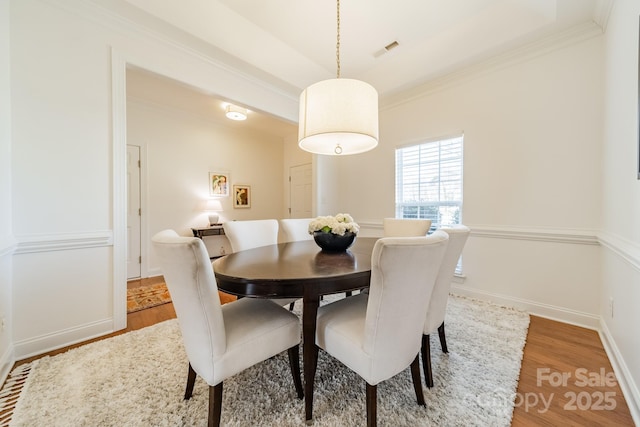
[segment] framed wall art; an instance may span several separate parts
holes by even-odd
[[[233,204],[234,208],[251,208],[251,187],[247,185],[233,185],[234,204]]]
[[[229,196],[229,190],[230,184],[229,173],[225,172],[209,172],[209,188],[211,196]]]

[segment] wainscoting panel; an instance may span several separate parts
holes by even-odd
[[[19,341],[14,343],[15,354],[18,360],[20,360],[81,342],[113,332],[113,319],[104,319],[80,326],[43,335]]]

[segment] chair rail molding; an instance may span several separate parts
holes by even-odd
[[[466,224],[471,230],[471,236],[492,238],[522,240],[539,241],[543,241],[553,243],[560,243],[594,245],[598,245],[599,243],[596,232],[592,230],[574,229],[551,229],[531,227],[520,227],[493,225],[480,225]]]
[[[563,229],[552,229],[532,227],[518,227],[510,226],[473,224],[463,223],[471,229],[471,236],[489,238],[521,240],[540,241],[554,243],[560,243],[590,245],[599,245],[600,241],[597,234],[594,230],[576,229],[565,228]],[[358,221],[362,231],[366,230],[375,234],[383,232],[383,226],[381,222],[375,221]]]
[[[0,238],[0,258],[12,255],[15,251],[17,246],[17,242],[13,236],[5,236],[2,238]]]
[[[640,271],[640,245],[615,234],[607,232],[600,232],[598,235],[598,240],[601,245],[615,254],[627,263],[637,271]]]
[[[99,230],[97,231],[92,231],[68,233],[42,234],[16,236],[17,242],[15,254],[22,254],[62,250],[83,249],[88,248],[112,246],[113,242],[112,234],[112,230]]]

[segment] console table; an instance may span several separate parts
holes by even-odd
[[[224,230],[222,225],[215,225],[207,227],[199,228],[191,228],[194,236],[201,239],[206,236],[219,235],[225,235]]]

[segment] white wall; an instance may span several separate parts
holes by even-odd
[[[209,50],[192,37],[179,33],[170,41],[160,31],[164,24],[141,16],[145,29],[105,12],[93,3],[77,0],[19,0],[9,4],[10,31],[11,83],[7,85],[3,67],[0,84],[2,94],[11,88],[11,131],[10,168],[1,167],[2,205],[2,230],[13,230],[16,242],[10,267],[5,268],[6,248],[14,249],[0,233],[2,281],[9,272],[13,294],[3,285],[0,296],[12,299],[12,344],[18,359],[119,329],[125,310],[124,243],[125,176],[124,157],[126,139],[125,64],[132,64],[175,79],[217,95],[292,120],[297,115],[297,97],[270,83],[264,83],[219,61],[217,51]],[[233,159],[229,168],[235,180],[252,185],[255,206],[268,206],[265,213],[275,216],[281,213],[282,199],[277,197],[273,208],[262,187],[262,182],[269,183],[269,178],[259,180],[240,166],[246,159]],[[276,149],[279,170],[272,183],[281,191],[282,168],[282,145]],[[219,166],[213,157],[199,165],[207,174],[210,167]],[[238,219],[250,217],[254,209],[231,214]],[[208,181],[206,174],[202,179],[188,178],[187,186]],[[9,153],[9,145],[3,132],[0,150]],[[0,122],[5,129],[8,123],[4,113]],[[182,228],[190,226],[189,220],[182,220]],[[259,153],[269,162],[275,157]],[[0,350],[7,350],[2,337]],[[131,7],[122,3],[120,11]],[[11,169],[10,181],[4,173]],[[10,182],[11,192],[4,193]]]
[[[638,50],[640,3],[634,0],[617,0],[612,10],[605,38],[605,80],[603,162],[603,215],[601,239],[603,243],[603,269],[600,313],[602,317],[604,334],[609,345],[610,357],[621,373],[630,380],[622,384],[627,393],[627,401],[638,424],[640,421],[640,337],[635,326],[640,324],[640,237],[640,182],[637,178],[638,156]],[[613,318],[609,312],[608,303],[610,297],[614,302]]]
[[[147,214],[147,235],[143,237],[143,244],[149,249],[151,236],[162,229],[173,228],[181,235],[192,236],[191,227],[202,227],[208,224],[207,214],[202,211],[203,202],[209,198],[208,172],[222,171],[230,174],[230,191],[235,184],[251,185],[251,209],[234,209],[232,196],[220,198],[224,211],[219,214],[222,221],[275,218],[282,218],[283,192],[283,141],[278,138],[249,131],[238,130],[193,114],[140,100],[128,99],[127,116],[128,144],[141,146],[145,154],[142,160],[146,174],[143,178],[146,204],[142,208]],[[160,271],[152,250],[148,250],[149,256],[149,275],[158,275]],[[211,256],[219,255],[219,245],[210,248]]]
[[[488,65],[426,89],[408,100],[382,109],[380,116],[380,146],[371,152],[339,159],[340,204],[359,221],[375,227],[386,216],[394,216],[394,149],[399,146],[437,137],[464,133],[464,195],[463,220],[473,231],[464,253],[465,282],[456,290],[485,298],[507,302],[547,316],[597,327],[600,310],[599,284],[600,270],[600,252],[595,236],[601,220],[601,197],[602,37],[594,37],[561,49],[523,54],[499,65]]]
[[[12,231],[11,201],[12,197],[11,186],[11,141],[10,68],[10,39],[9,0],[0,0],[0,382],[1,382],[13,363],[12,334],[12,290],[11,286],[12,278],[11,256],[14,246]],[[1,323],[4,320],[4,329]]]
[[[64,10],[41,2],[27,1],[11,1],[12,192],[13,228],[18,244],[13,261],[13,336],[17,357],[46,349],[57,333],[60,342],[70,342],[112,330],[112,290],[110,234],[111,222],[111,186],[110,93],[108,89],[110,64],[104,31],[92,23],[78,19]]]
[[[636,94],[638,5],[633,0],[616,0],[607,37],[592,38],[557,50],[531,53],[501,66],[484,65],[435,86],[380,111],[381,145],[371,153],[337,159],[313,158],[317,181],[313,204],[317,215],[347,211],[367,226],[363,232],[378,233],[382,217],[393,215],[394,155],[395,146],[459,132],[465,132],[465,202],[462,219],[474,229],[464,256],[466,279],[456,290],[528,308],[533,312],[595,326],[606,311],[609,296],[615,297],[615,317],[604,321],[621,364],[632,374],[629,388],[637,390],[640,348],[630,325],[637,325],[639,229],[637,220],[640,202],[638,183],[627,169],[635,170],[637,140],[635,134]],[[184,34],[172,34],[172,42],[155,31],[161,25],[151,19],[143,31],[81,0],[0,0],[0,58],[8,58],[6,39],[10,44],[10,61],[0,61],[0,94],[11,93],[10,114],[5,114],[8,96],[0,99],[0,309],[10,313],[10,333],[0,335],[0,358],[13,347],[20,358],[113,330],[118,265],[122,251],[117,207],[124,196],[116,153],[127,141],[117,133],[127,111],[117,103],[125,72],[118,61],[133,64],[293,121],[297,117],[297,95],[239,73]],[[201,217],[188,209],[176,216],[161,217],[153,228],[180,222],[183,231]],[[201,144],[203,139],[167,118],[167,137],[156,135],[167,150],[172,132]],[[174,194],[203,185],[198,171],[189,171]],[[231,164],[232,180],[251,180],[252,189],[257,179],[236,162]],[[282,215],[283,199],[275,201],[255,200],[272,216]],[[281,188],[283,170],[296,161],[281,159],[275,186]],[[221,166],[213,159],[199,159],[197,169]],[[217,135],[218,130],[198,122],[204,135]],[[145,141],[150,160],[161,147]],[[140,106],[132,108],[134,114],[150,114]],[[241,220],[252,215],[248,212],[232,214]]]

